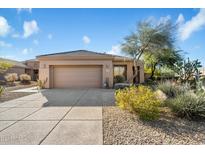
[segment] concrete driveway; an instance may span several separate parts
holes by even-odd
[[[114,105],[114,90],[104,89],[53,89],[47,90],[41,92],[13,100],[5,102],[0,104],[0,144],[103,144],[102,119],[102,106],[107,105]]]

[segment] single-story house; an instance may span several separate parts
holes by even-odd
[[[20,74],[24,74],[26,69],[28,69],[28,66],[27,66],[21,62],[9,59],[1,58],[0,57],[0,61],[3,62],[7,62],[13,65],[11,66],[13,67],[9,68],[6,72],[3,73],[5,74],[0,74],[0,80],[4,80],[4,76],[8,73],[15,73],[19,76]]]
[[[31,79],[34,81],[38,80],[39,72],[39,61],[36,59],[29,59],[31,60],[27,60],[23,63],[27,66],[28,66],[28,69],[25,70],[25,73],[31,76]]]
[[[7,71],[2,74],[0,74],[0,80],[5,80],[4,76],[9,73],[16,73],[18,76],[22,74],[26,74],[25,73],[31,76],[31,79],[35,81],[35,80],[39,79],[38,78],[39,62],[35,59],[24,61],[22,62],[14,60],[2,58],[0,58],[0,61],[7,62],[13,65],[12,66],[12,67],[7,70]]]
[[[39,71],[39,79],[43,81],[47,81],[45,87],[48,88],[102,88],[106,86],[113,87],[113,80],[114,76],[119,75],[123,75],[127,81],[128,79],[131,84],[133,82],[132,77],[134,73],[133,61],[131,58],[120,56],[84,50],[79,50],[75,51],[57,53],[41,55],[37,56],[37,58],[40,64]],[[138,61],[137,66],[138,75],[135,80],[140,83],[144,82],[144,65],[142,61]]]

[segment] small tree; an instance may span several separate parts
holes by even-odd
[[[7,70],[13,66],[14,65],[10,63],[5,61],[0,61],[0,74],[2,74],[6,72]]]
[[[162,50],[150,53],[145,53],[143,57],[145,62],[145,67],[149,70],[150,70],[151,75],[150,78],[154,78],[153,77],[156,71],[157,66],[162,67],[172,68],[175,63],[183,61],[182,60],[182,58],[179,52],[180,52],[179,50],[167,49],[160,49]]]

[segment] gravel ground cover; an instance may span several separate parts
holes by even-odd
[[[34,94],[35,93],[21,92],[12,92],[6,91],[8,92],[4,92],[2,96],[0,98],[0,103],[4,103],[3,102],[15,99],[29,95]]]
[[[13,91],[14,90],[27,88],[32,87],[37,85],[38,84],[34,81],[30,81],[32,82],[29,84],[23,84],[18,81],[14,83],[16,84],[13,86],[6,85],[2,85],[5,89],[5,91]]]
[[[29,88],[30,87],[36,86],[36,82],[32,81],[31,84],[25,85],[21,84],[18,82],[17,81],[15,86],[4,86],[5,89],[3,94],[0,98],[0,103],[11,100],[15,99],[29,95],[30,95],[35,93],[23,92],[9,92],[11,91],[19,89]]]
[[[128,112],[120,109],[117,107],[103,107],[103,132],[104,144],[121,144],[125,145],[130,144],[139,144],[137,145],[146,144],[205,144],[205,121],[190,121],[183,119],[178,118],[170,114],[170,112],[166,113],[162,113],[160,119],[153,121],[143,121],[139,119],[137,115]]]

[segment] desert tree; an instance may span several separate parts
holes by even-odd
[[[153,52],[146,52],[143,57],[145,63],[145,67],[148,67],[150,70],[150,74],[151,72],[150,78],[152,79],[155,73],[157,67],[161,67],[167,68],[172,70],[174,65],[179,62],[181,62],[183,58],[182,57],[180,53],[182,51],[178,50],[171,49],[167,48],[169,49],[163,49]]]
[[[2,74],[6,72],[7,70],[13,66],[14,65],[6,61],[0,60],[0,74]]]
[[[124,38],[124,42],[122,44],[122,51],[133,58],[135,71],[137,66],[137,61],[141,59],[142,56],[146,53],[153,54],[151,53],[162,51],[160,50],[170,49],[174,48],[175,36],[175,31],[176,27],[172,23],[170,20],[166,20],[166,21],[155,24],[154,24],[150,21],[143,21],[138,23],[137,26],[136,31],[133,32],[128,36]],[[132,78],[127,80],[131,80],[134,79],[137,75],[137,71],[136,71]]]

